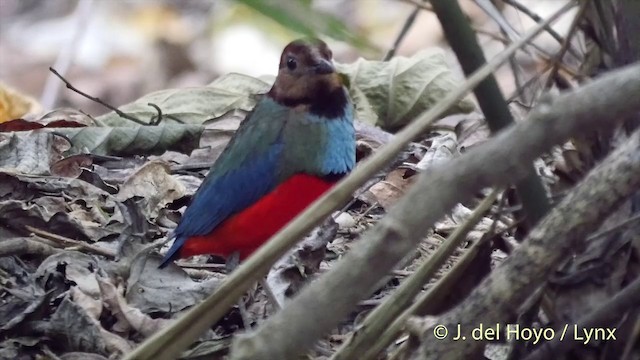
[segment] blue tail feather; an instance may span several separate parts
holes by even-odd
[[[174,240],[174,242],[164,257],[161,264],[159,266],[160,269],[164,268],[170,263],[178,258],[180,249],[184,243],[185,239],[183,237],[179,237]]]

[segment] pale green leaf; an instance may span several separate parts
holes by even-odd
[[[150,93],[131,103],[118,108],[123,112],[140,120],[148,122],[158,115],[157,110],[147,104],[151,103],[157,105],[162,111],[164,122],[175,123],[170,117],[176,118],[185,123],[192,124],[202,124],[206,121],[215,119],[234,109],[250,110],[255,104],[254,95],[268,91],[270,84],[259,79],[244,75],[232,73],[221,77],[207,86],[179,89],[169,89]],[[136,124],[120,117],[114,111],[97,118],[101,122],[110,126],[132,126]]]
[[[156,126],[144,126],[138,125],[126,127],[92,127],[70,128],[59,128],[51,130],[68,138],[73,145],[69,153],[82,153],[87,152],[99,155],[115,155],[120,156],[135,155],[161,154],[165,151],[171,150],[189,153],[198,147],[204,127],[200,125],[167,124]]]
[[[446,63],[444,53],[440,51],[422,51],[409,58],[405,57],[396,57],[387,62],[360,59],[351,64],[337,64],[338,70],[349,78],[350,93],[355,103],[359,120],[382,127],[387,130],[393,131],[402,127],[433,106],[461,83],[461,79],[457,78]],[[474,105],[470,100],[464,99],[448,111],[445,115],[462,112],[466,113],[474,110]]]

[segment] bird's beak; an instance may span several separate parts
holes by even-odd
[[[320,59],[318,63],[314,66],[315,73],[320,75],[323,74],[330,74],[335,72],[335,68],[331,61],[329,61],[325,59]]]

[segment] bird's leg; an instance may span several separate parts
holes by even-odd
[[[235,251],[225,259],[225,266],[227,274],[228,275],[238,267],[240,263],[240,252]],[[240,298],[238,305],[240,313],[243,323],[245,329],[247,330],[251,329],[251,323],[249,319],[248,312],[243,298]]]

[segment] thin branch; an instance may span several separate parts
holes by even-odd
[[[495,57],[475,73],[463,84],[445,96],[441,101],[398,132],[391,141],[365,160],[350,174],[304,211],[241,264],[220,286],[215,293],[211,295],[201,303],[193,307],[172,325],[162,330],[146,341],[131,353],[125,356],[125,360],[173,359],[213,324],[225,315],[228,310],[247,289],[268,272],[270,268],[293,244],[319,224],[337,208],[350,198],[355,191],[371,177],[393,160],[415,138],[421,134],[448,109],[467,95],[469,91],[500,66],[520,47],[543,30],[542,24],[533,28],[517,42]],[[550,23],[570,8],[565,7],[549,18],[545,24]]]
[[[551,64],[545,64],[545,67],[539,71],[538,71],[529,79],[522,84],[522,86],[516,89],[512,95],[505,100],[510,103],[514,101],[521,96],[524,91],[530,86],[539,81],[542,75],[551,68]],[[531,106],[522,104],[523,107],[529,108]]]
[[[93,11],[94,0],[82,0],[77,3],[76,8],[72,16],[75,20],[75,24],[72,35],[67,43],[60,51],[57,59],[53,67],[59,69],[61,74],[66,74],[72,64],[77,51],[78,46],[86,32],[87,27]],[[41,103],[44,109],[49,110],[55,106],[60,90],[60,84],[50,75],[46,81],[41,99]]]
[[[425,0],[400,0],[398,1],[402,2],[416,6],[416,7],[426,11],[432,12],[433,10],[429,3],[424,1]]]
[[[57,71],[53,68],[49,66],[49,70],[61,80],[65,83],[67,88],[99,104],[100,104],[113,111],[121,117],[128,120],[132,121],[141,125],[149,125],[149,124],[132,116],[125,113],[113,106],[96,97],[94,97],[83,92],[76,88]]]
[[[541,23],[543,20],[540,16],[525,6],[520,3],[516,0],[504,0],[504,2],[513,7],[517,10],[523,13],[529,17],[537,23]],[[546,26],[545,29],[556,41],[561,44],[565,43],[565,39],[550,26]],[[577,50],[570,44],[567,51],[577,59],[581,59],[581,57]]]
[[[492,39],[501,43],[506,46],[512,42],[505,37],[504,37],[487,30],[474,26],[472,28],[475,33],[482,35],[484,35]]]
[[[588,241],[593,241],[599,238],[608,236],[624,231],[628,230],[640,225],[640,213],[623,221],[609,228],[600,231],[589,236]]]
[[[149,125],[150,125],[154,126],[159,124],[162,120],[163,119],[163,115],[162,111],[160,107],[153,103],[148,103],[147,105],[152,107],[157,111],[157,115],[154,116],[150,121]],[[157,118],[157,122],[156,120]]]
[[[10,239],[7,239],[0,242],[0,257],[29,254],[32,255],[38,255],[44,258],[54,254],[61,250],[47,244],[28,238],[14,238]]]
[[[615,295],[603,305],[597,309],[579,319],[576,323],[577,329],[587,329],[602,328],[610,326],[625,313],[640,303],[640,277],[639,277]],[[524,360],[537,360],[557,358],[561,355],[580,343],[575,341],[562,341],[559,336],[552,340],[543,342],[541,346],[528,356]],[[564,338],[569,339],[575,339],[574,326],[572,325],[567,329],[567,333]],[[563,334],[563,328],[556,329],[556,334]]]
[[[407,320],[413,316],[428,313],[441,303],[449,288],[450,289],[462,278],[482,247],[486,244],[490,236],[485,236],[479,241],[475,242],[471,247],[464,252],[462,256],[449,271],[445,273],[443,277],[439,279],[433,287],[419,296],[413,304],[408,308],[389,325],[372,346],[363,356],[370,357],[381,352],[387,344],[390,344],[400,333],[406,325]],[[393,354],[399,357],[406,349],[406,343],[403,343]]]
[[[75,240],[62,236],[55,234],[27,225],[25,225],[25,229],[26,229],[34,234],[49,240],[53,241],[62,245],[65,247],[73,246],[77,247],[86,252],[104,256],[110,259],[114,259],[117,255],[112,251],[105,249],[80,241]]]
[[[479,45],[466,17],[457,1],[439,0],[431,0],[432,5],[450,45],[455,53],[464,72],[467,76],[475,71],[486,62],[483,50]],[[479,106],[484,114],[491,132],[495,133],[514,123],[511,111],[510,111],[499,87],[495,76],[491,75],[485,79],[474,90]],[[519,200],[522,204],[527,218],[525,224],[530,227],[539,221],[546,213],[550,207],[546,192],[541,180],[536,174],[532,164],[530,164],[529,176],[522,179],[515,184]],[[569,2],[563,9],[574,6]]]
[[[506,34],[507,38],[512,42],[519,38],[519,35],[513,27],[509,23],[505,18],[503,14],[498,10],[493,2],[489,0],[474,0],[475,4],[484,11],[486,15],[490,17],[498,26],[503,33]]]
[[[421,7],[417,6],[415,8],[408,17],[402,27],[392,46],[385,55],[381,61],[388,61],[394,57],[398,47],[407,34],[410,29],[414,23],[417,17],[421,10]]]
[[[388,344],[380,342],[380,335],[387,329],[389,324],[395,319],[406,309],[428,281],[466,238],[467,233],[478,223],[489,209],[499,194],[499,190],[495,190],[483,200],[464,223],[457,227],[427,260],[389,296],[385,300],[382,304],[374,309],[359,326],[349,339],[335,353],[331,360],[345,360],[358,358],[362,360],[377,358],[377,351],[371,351],[371,348],[382,349]]]
[[[459,305],[435,320],[437,324],[448,329],[461,328],[465,337],[477,324],[503,324],[516,314],[519,306],[538,288],[542,285],[562,260],[570,256],[574,249],[587,247],[587,235],[597,227],[603,220],[640,187],[640,130],[637,130],[626,143],[613,152],[578,184],[544,219],[528,237],[521,247],[517,249]],[[484,341],[456,342],[450,337],[443,339],[435,339],[432,332],[435,325],[432,321],[419,330],[420,344],[410,358],[466,358],[483,346]],[[633,92],[640,97],[640,86]],[[639,76],[638,72],[628,76]],[[604,87],[601,92],[608,91]],[[640,71],[640,65],[635,67]]]
[[[550,72],[544,87],[544,89],[550,88],[552,83],[556,78],[557,73],[565,53],[566,53],[571,43],[572,38],[578,29],[578,27],[584,15],[591,0],[584,0],[580,2],[580,6],[578,11],[573,20],[569,30],[566,37],[559,50],[552,60],[553,66]]]

